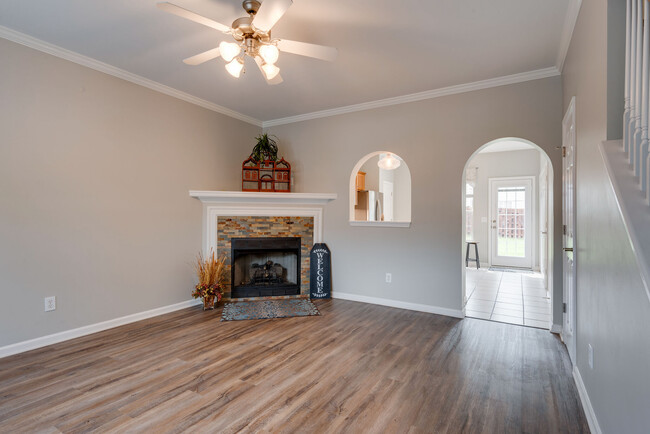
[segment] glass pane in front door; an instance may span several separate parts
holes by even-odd
[[[526,256],[526,218],[526,195],[525,186],[519,187],[502,187],[498,188],[497,193],[498,206],[497,211],[497,252],[498,256],[522,258]]]

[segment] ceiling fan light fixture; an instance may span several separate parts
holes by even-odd
[[[280,70],[277,66],[271,63],[265,63],[262,67],[263,70],[268,80],[272,80],[274,78],[279,74]]]
[[[400,160],[391,153],[387,153],[381,157],[377,164],[379,168],[386,170],[393,170],[398,168],[401,164]]]
[[[225,67],[228,73],[234,77],[239,78],[244,67],[243,61],[241,59],[237,58],[230,61],[232,62],[227,63]]]
[[[213,29],[230,36],[235,42],[222,41],[214,48],[187,58],[182,61],[186,64],[196,66],[221,56],[226,63],[225,67],[229,74],[238,79],[245,70],[244,62],[247,57],[252,58],[269,85],[281,84],[283,80],[279,73],[280,69],[274,65],[278,62],[280,52],[289,53],[326,61],[334,61],[338,52],[335,48],[314,44],[284,39],[271,39],[271,30],[289,9],[294,0],[243,0],[242,4],[247,16],[238,18],[233,21],[231,26],[227,26],[211,19],[166,1],[158,2],[157,7],[166,12]]]
[[[231,43],[223,41],[219,44],[219,48],[221,55],[226,62],[231,62],[235,57],[239,55],[241,51],[241,47],[235,43]]]
[[[279,57],[279,52],[278,48],[274,45],[270,44],[265,44],[267,45],[262,45],[259,49],[259,54],[265,62],[267,64],[275,64]]]

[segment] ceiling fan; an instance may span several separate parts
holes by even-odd
[[[156,5],[162,10],[231,35],[236,42],[230,42],[222,41],[217,48],[212,49],[183,60],[187,65],[198,65],[221,56],[227,63],[225,67],[229,74],[237,78],[244,72],[244,59],[246,55],[253,58],[264,76],[268,84],[278,84],[283,81],[279,73],[280,69],[275,64],[279,57],[279,52],[286,52],[332,62],[337,57],[337,49],[330,47],[284,39],[275,39],[271,37],[271,30],[292,4],[294,0],[266,0],[262,3],[256,0],[244,0],[242,6],[249,15],[235,20],[230,27],[197,14],[168,2],[161,2]]]

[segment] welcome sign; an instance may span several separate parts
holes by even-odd
[[[331,298],[331,254],[329,248],[323,243],[316,243],[313,247],[310,254],[310,263],[311,267],[310,274],[310,297],[320,299]]]

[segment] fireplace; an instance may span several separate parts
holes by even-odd
[[[301,237],[274,237],[256,238],[231,238],[231,298],[295,295],[300,295],[301,255]]]

